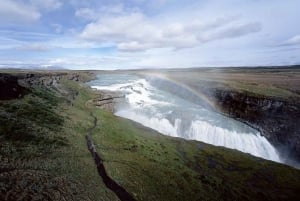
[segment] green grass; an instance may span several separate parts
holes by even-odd
[[[241,92],[249,92],[249,93],[258,95],[263,96],[280,98],[284,99],[295,98],[300,98],[300,95],[297,94],[293,92],[283,88],[280,88],[276,86],[268,84],[257,84],[253,83],[233,82],[227,82],[227,83],[230,89],[231,88]]]

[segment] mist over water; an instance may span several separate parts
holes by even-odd
[[[168,92],[164,87],[160,88],[155,86],[155,79],[148,80],[134,75],[114,74],[104,74],[98,76],[98,79],[90,82],[90,86],[95,89],[111,91],[118,91],[125,94],[126,103],[118,107],[115,114],[119,116],[133,120],[162,133],[166,135],[196,140],[215,145],[236,149],[260,157],[270,160],[281,162],[277,152],[273,146],[256,130],[242,123],[230,118],[224,116],[211,110],[200,104],[196,104],[188,100],[188,97],[178,96],[173,93]]]

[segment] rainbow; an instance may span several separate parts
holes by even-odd
[[[153,72],[142,72],[144,73],[139,73],[139,75],[144,76],[148,76],[156,78],[163,80],[165,80],[178,86],[186,90],[196,96],[200,99],[204,101],[205,103],[209,105],[210,109],[216,110],[220,111],[218,110],[220,109],[213,99],[209,97],[203,93],[199,90],[194,89],[187,85],[176,80],[171,78],[164,74]]]

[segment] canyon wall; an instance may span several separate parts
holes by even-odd
[[[270,97],[258,96],[255,94],[250,94],[246,92],[240,92],[216,89],[210,94],[210,98],[212,98],[215,103],[218,110],[225,114],[242,121],[260,130],[263,135],[276,147],[285,155],[291,158],[295,158],[300,161],[300,110],[300,100],[286,100]]]

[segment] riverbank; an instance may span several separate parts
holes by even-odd
[[[104,95],[95,92],[83,84],[82,78],[92,79],[92,75],[87,72],[67,72],[66,76],[62,75],[54,81],[53,75],[45,74],[35,82],[35,75],[31,79],[34,84],[23,85],[29,92],[17,98],[0,101],[1,134],[0,163],[0,174],[1,200],[31,199],[74,200],[117,200],[116,195],[108,189],[99,177],[95,163],[86,145],[85,135],[88,129],[93,127],[94,120],[86,108],[86,102],[90,106],[99,123],[90,134],[95,147],[100,155],[108,175],[128,192],[137,200],[298,200],[300,171],[291,167],[254,157],[234,150],[218,147],[195,141],[190,141],[165,136],[134,122],[114,116],[111,112],[96,108],[90,100],[96,100]],[[50,80],[53,84],[43,84]]]

